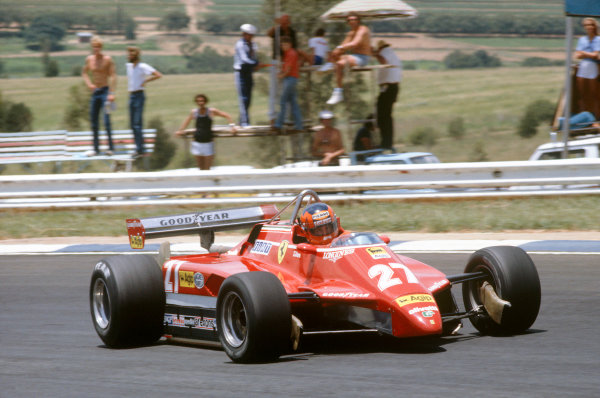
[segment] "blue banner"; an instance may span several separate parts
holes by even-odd
[[[569,16],[595,16],[600,17],[600,0],[565,0],[565,13]]]

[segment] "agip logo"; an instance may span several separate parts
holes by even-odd
[[[384,248],[380,247],[368,247],[370,248],[366,248],[367,253],[374,259],[390,258],[391,257]]]

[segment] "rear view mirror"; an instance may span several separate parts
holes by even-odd
[[[297,248],[299,251],[311,254],[316,254],[317,252],[317,248],[314,246],[310,244],[306,243],[301,243],[297,245]]]

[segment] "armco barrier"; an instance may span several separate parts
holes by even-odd
[[[213,201],[239,203],[260,201],[265,202],[279,201],[307,188],[326,193],[343,193],[347,195],[327,195],[335,199],[374,199],[513,196],[576,194],[596,194],[600,185],[600,159],[570,159],[566,160],[465,163],[449,163],[418,165],[385,165],[276,169],[234,169],[203,171],[192,169],[156,172],[5,176],[0,176],[0,208],[110,206],[141,204],[166,204]],[[361,194],[363,191],[394,189],[394,193]],[[200,195],[213,196],[219,194],[220,198],[191,198]],[[565,185],[573,188],[581,185],[588,187],[583,189],[564,189]],[[233,193],[236,198],[226,198]]]

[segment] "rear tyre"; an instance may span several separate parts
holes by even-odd
[[[233,361],[242,363],[271,361],[275,360],[289,348],[291,332],[291,311],[288,296],[282,284],[276,276],[267,272],[255,271],[232,275],[225,280],[220,289],[217,301],[217,328],[220,341],[226,353]]]
[[[90,310],[94,326],[99,336],[106,345],[113,348],[146,345],[156,342],[163,335],[163,327],[165,300],[165,294],[161,269],[154,258],[148,255],[134,255],[130,256],[114,256],[102,259],[95,266],[92,275],[90,287]]]
[[[482,305],[479,295],[479,290],[485,281],[490,283],[497,295],[503,300],[510,302],[511,307],[505,307],[499,325],[486,314],[476,315],[470,318],[474,327],[483,334],[491,334],[502,335],[518,333],[525,331],[533,324],[538,315],[541,299],[541,290],[539,278],[535,265],[527,253],[518,247],[508,246],[496,246],[482,249],[472,254],[465,269],[465,273],[474,272],[482,272],[486,274],[485,279],[465,282],[462,287],[464,304],[467,311]]]

